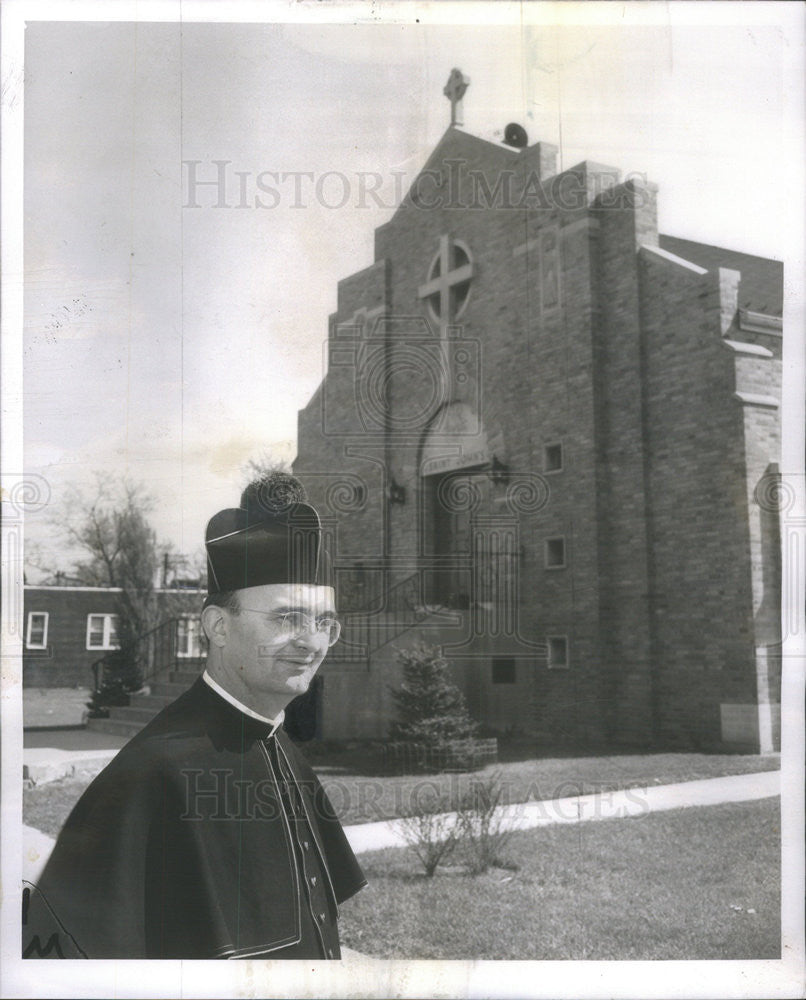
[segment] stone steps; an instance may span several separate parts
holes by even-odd
[[[114,734],[119,736],[128,737],[136,735],[143,727],[144,722],[136,722],[110,718],[93,718],[88,720],[87,728],[92,731]]]
[[[442,609],[418,608],[408,612],[402,625],[398,616],[392,613],[381,612],[370,616],[346,616],[343,640],[329,652],[328,661],[341,666],[361,659],[366,669],[366,652],[371,660],[385,657],[394,642],[403,636],[418,636],[428,642],[438,643],[447,641],[454,642],[465,638],[467,611]]]
[[[192,671],[172,671],[167,675],[168,679],[157,679],[150,684],[150,693],[138,693],[131,696],[129,706],[110,706],[108,718],[88,720],[88,729],[98,732],[112,733],[122,736],[134,736],[163,709],[189,688],[198,679],[199,673]]]

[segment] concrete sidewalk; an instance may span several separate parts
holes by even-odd
[[[573,823],[640,816],[652,812],[732,802],[741,802],[773,797],[780,794],[780,771],[768,771],[649,787],[633,788],[551,800],[525,802],[501,807],[500,811],[506,827],[519,830],[560,823]],[[348,826],[344,829],[354,851],[358,853],[406,845],[397,820]]]
[[[88,688],[27,688],[23,689],[23,725],[26,730],[36,730],[42,728],[81,726],[87,714],[87,703],[93,692]]]
[[[519,830],[560,823],[573,823],[640,816],[653,812],[725,803],[751,801],[780,795],[780,771],[768,771],[643,788],[636,788],[551,800],[521,803],[502,807],[500,811],[507,827]],[[407,845],[397,820],[345,826],[345,832],[354,851],[359,854],[391,847],[401,847]],[[23,878],[35,882],[56,841],[34,828],[23,826]]]
[[[43,747],[29,747],[23,749],[23,779],[35,785],[39,785],[69,777],[92,777],[101,771],[118,752],[118,749],[78,750],[65,750]]]

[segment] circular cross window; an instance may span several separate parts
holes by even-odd
[[[435,318],[442,323],[451,323],[461,315],[469,297],[472,272],[470,256],[466,248],[460,242],[448,242],[447,248],[444,243],[433,259],[429,270],[427,284],[430,291],[426,298],[430,310]]]

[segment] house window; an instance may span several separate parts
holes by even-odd
[[[566,669],[569,667],[568,646],[568,641],[566,636],[547,636],[547,649],[548,653],[547,662],[548,669]]]
[[[553,443],[555,444],[546,445],[544,449],[544,472],[554,472],[561,471],[563,467],[563,449],[561,443]]]
[[[29,612],[27,624],[26,639],[26,646],[30,649],[47,649],[48,625],[49,614],[44,612]]]
[[[176,653],[177,657],[199,659],[202,655],[200,632],[200,620],[196,617],[183,617],[177,621],[177,648]]]
[[[117,630],[118,616],[114,614],[89,614],[87,620],[86,646],[87,650],[111,650],[119,648]]]
[[[563,568],[566,564],[566,560],[565,541],[564,537],[548,538],[545,544],[545,564],[547,568]]]
[[[491,678],[493,684],[512,684],[516,683],[516,664],[514,658],[494,658],[492,661],[492,673]]]

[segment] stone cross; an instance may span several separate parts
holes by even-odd
[[[442,338],[446,336],[447,327],[451,322],[451,291],[454,286],[469,281],[473,276],[473,263],[465,263],[457,267],[453,266],[451,259],[451,239],[447,233],[440,236],[439,256],[436,276],[418,287],[418,298],[426,299],[439,294],[439,307],[433,310],[439,316]]]
[[[428,300],[438,297],[438,302],[431,306],[439,321],[439,347],[442,369],[450,387],[453,367],[448,340],[448,332],[451,322],[455,319],[454,310],[461,311],[462,303],[454,301],[459,290],[457,286],[470,281],[474,274],[473,264],[465,258],[465,262],[458,265],[453,264],[452,241],[449,234],[443,234],[440,238],[439,254],[431,271],[431,278],[418,287],[418,298]]]
[[[464,76],[459,68],[452,68],[448,81],[444,88],[443,93],[451,101],[451,125],[462,125],[462,100],[467,89],[470,83],[470,79]]]

